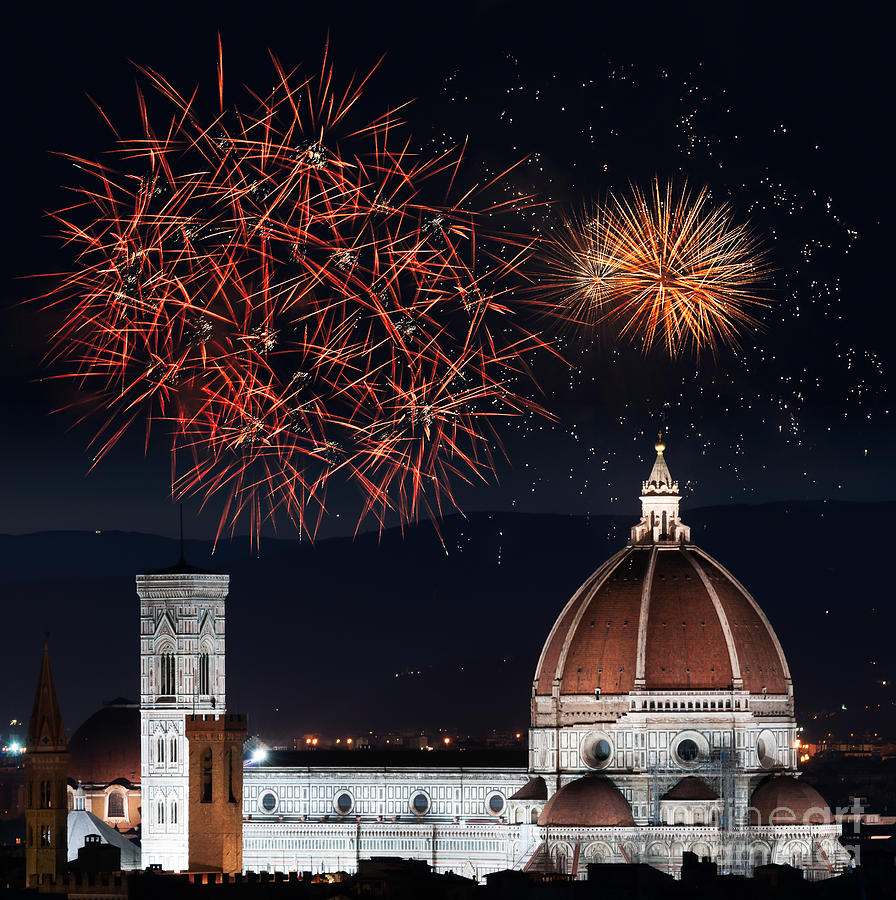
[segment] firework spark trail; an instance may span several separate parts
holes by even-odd
[[[160,128],[154,127],[150,98],[138,92],[142,137],[131,141],[116,135],[116,166],[67,157],[96,183],[75,189],[76,202],[54,214],[62,239],[74,251],[76,266],[45,299],[64,316],[50,352],[108,420],[98,431],[96,459],[102,459],[133,421],[164,422],[172,436],[172,490],[176,495],[225,496],[221,528],[233,530],[245,513],[256,537],[264,520],[283,514],[313,535],[325,510],[327,485],[337,475],[360,489],[360,519],[395,513],[402,522],[452,505],[451,482],[487,477],[493,466],[492,447],[501,447],[492,423],[496,418],[546,412],[519,389],[532,379],[524,358],[547,344],[514,317],[520,303],[501,286],[526,257],[527,241],[510,235],[490,236],[480,230],[471,192],[450,201],[463,151],[426,156],[413,153],[394,110],[355,127],[348,120],[369,75],[338,91],[327,59],[318,75],[301,80],[274,60],[277,82],[267,98],[252,94],[253,110],[217,113],[209,124],[201,119],[197,91],[183,96],[158,73],[141,69],[156,95],[173,107]],[[441,206],[423,200],[447,180]]]
[[[716,355],[721,344],[736,345],[739,332],[759,324],[750,309],[767,305],[757,291],[767,271],[756,239],[746,227],[734,224],[728,206],[712,207],[707,189],[694,196],[686,189],[679,191],[656,180],[647,194],[634,186],[629,197],[611,195],[602,207],[569,217],[558,227],[558,236],[548,243],[543,257],[547,270],[544,289],[552,314],[559,314],[587,334],[603,321],[617,325],[621,336],[642,342],[646,352],[658,340],[672,357],[691,349],[698,353],[706,349]]]

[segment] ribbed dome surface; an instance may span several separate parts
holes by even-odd
[[[774,631],[754,600],[721,565],[691,544],[630,546],[610,559],[587,580],[564,609],[547,639],[536,674],[536,694],[550,695],[558,678],[560,694],[593,694],[598,687],[601,695],[625,694],[637,686],[652,691],[701,690],[727,690],[740,684],[751,693],[786,694],[789,688],[789,670]]]
[[[537,824],[541,826],[591,826],[598,827],[635,826],[631,808],[622,793],[610,781],[600,777],[589,775],[578,779],[560,788],[547,803],[539,816]]]
[[[829,824],[832,820],[831,812],[827,803],[815,788],[799,779],[784,775],[770,777],[764,781],[754,790],[751,800],[750,825]]]
[[[80,726],[69,741],[68,777],[73,780],[91,784],[107,784],[122,778],[132,783],[139,783],[141,769],[139,708],[123,699],[106,705],[91,716]]]

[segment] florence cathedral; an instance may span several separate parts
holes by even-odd
[[[352,872],[364,857],[395,856],[425,860],[434,870],[478,878],[502,869],[553,871],[584,877],[588,862],[645,863],[677,875],[687,850],[715,862],[723,872],[749,874],[757,865],[782,862],[804,870],[807,879],[830,878],[848,863],[827,801],[798,777],[793,685],[783,649],[761,608],[735,576],[694,544],[679,514],[680,494],[658,442],[656,460],[641,490],[641,515],[626,546],[597,568],[559,612],[537,662],[531,693],[528,767],[511,768],[423,766],[365,764],[365,753],[348,754],[352,766],[287,766],[274,755],[266,762],[243,764],[244,717],[226,712],[225,608],[230,578],[184,564],[136,578],[140,607],[140,772],[142,865],[167,870]]]

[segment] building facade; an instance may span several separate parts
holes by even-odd
[[[831,876],[847,861],[827,802],[797,777],[793,688],[786,659],[771,624],[745,588],[716,561],[691,543],[690,530],[680,519],[678,484],[671,477],[660,440],[655,463],[641,493],[642,510],[627,546],[597,569],[560,612],[539,658],[532,690],[528,768],[357,766],[363,756],[352,754],[355,767],[297,767],[273,760],[245,768],[242,795],[242,866],[246,871],[355,870],[360,859],[388,854],[425,860],[435,869],[478,878],[499,869],[539,867],[583,876],[588,862],[644,862],[677,874],[685,850],[715,860],[723,871],[749,873],[754,866],[770,862],[794,864],[816,879]],[[160,735],[182,737],[186,713],[196,695],[195,666],[205,646],[221,670],[220,694],[199,696],[223,711],[224,575],[216,582],[160,574],[138,578],[142,615],[143,746],[144,824],[153,801],[188,796],[187,774],[156,749]],[[167,868],[185,868],[189,856],[187,830],[159,827],[144,844],[144,864],[158,860]],[[204,600],[213,584],[221,596]],[[165,681],[172,656],[174,682]]]
[[[225,713],[225,602],[229,588],[229,576],[206,572],[187,565],[182,558],[178,566],[136,577],[140,609],[141,842],[143,866],[158,865],[166,870],[181,871],[189,868],[189,762],[186,732],[189,715],[217,715]]]
[[[140,780],[141,757],[140,744],[140,705],[122,698],[117,698],[105,704],[82,724],[69,739],[68,790],[69,811],[76,809],[75,799],[79,791],[83,808],[122,834],[135,838],[140,824],[141,797]],[[79,849],[70,845],[70,855]]]

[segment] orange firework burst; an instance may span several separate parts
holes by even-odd
[[[52,346],[93,409],[107,415],[96,458],[101,458],[132,423],[162,421],[172,437],[173,493],[225,498],[224,526],[249,513],[253,535],[265,519],[283,513],[313,535],[324,511],[327,487],[335,476],[359,489],[359,521],[371,513],[382,523],[389,512],[403,521],[452,503],[452,481],[485,477],[492,468],[492,447],[501,447],[492,422],[540,410],[526,395],[528,353],[544,344],[519,326],[503,282],[525,255],[527,242],[509,235],[488,236],[477,225],[482,215],[500,208],[470,209],[470,195],[451,201],[462,153],[415,154],[393,111],[352,126],[350,116],[366,79],[337,92],[328,62],[315,77],[300,78],[275,63],[276,84],[268,96],[251,95],[249,109],[225,111],[219,65],[218,115],[203,119],[196,93],[181,95],[160,74],[144,70],[154,95],[138,94],[143,134],[136,140],[118,137],[114,164],[72,159],[94,182],[75,189],[76,203],[54,215],[76,258],[75,270],[59,278],[49,301],[63,316]],[[149,109],[159,97],[173,110],[159,124]]]
[[[677,192],[670,182],[664,188],[655,180],[649,195],[634,187],[629,197],[610,196],[606,204],[590,213],[565,219],[544,255],[549,271],[547,284],[552,303],[556,302],[564,317],[585,329],[604,321],[618,324],[621,336],[643,341],[645,350],[661,339],[670,355],[677,356],[690,347],[697,353],[707,348],[715,355],[721,342],[736,346],[739,331],[758,324],[749,310],[766,302],[755,292],[767,271],[756,239],[746,226],[734,224],[729,206],[713,207],[706,187],[694,197],[686,188]]]

